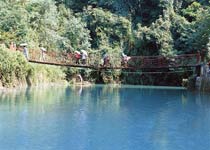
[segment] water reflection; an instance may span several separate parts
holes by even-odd
[[[59,149],[67,149],[71,146],[71,149],[126,149],[130,150],[141,149],[155,149],[159,150],[170,149],[204,149],[210,146],[209,142],[210,140],[210,102],[208,94],[202,94],[194,92],[189,92],[184,89],[139,87],[125,86],[122,87],[109,85],[105,86],[96,86],[84,87],[80,86],[62,87],[57,86],[51,87],[38,87],[28,88],[24,90],[19,89],[12,92],[0,94],[0,149]]]

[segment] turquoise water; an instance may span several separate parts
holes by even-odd
[[[198,93],[189,92],[183,89],[167,88],[137,87],[125,86],[121,88],[109,86],[77,87],[64,87],[34,88],[23,90],[19,90],[9,93],[0,93],[0,150],[206,150],[210,149],[210,97],[207,93],[202,95]]]

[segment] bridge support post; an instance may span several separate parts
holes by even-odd
[[[199,64],[201,59],[200,51],[199,53],[198,51],[196,58],[196,63]]]
[[[202,71],[201,72],[202,68],[201,70],[201,65],[197,65],[199,66],[196,66],[195,70],[195,74],[196,76],[200,76]]]
[[[196,67],[196,72],[197,78],[196,76],[196,81],[195,85],[196,89],[200,91],[201,90],[205,90],[205,85],[207,81],[208,83],[208,74],[209,66],[205,64],[202,64]]]
[[[195,82],[195,86],[196,90],[200,91],[201,88],[202,78],[203,77],[197,76]]]

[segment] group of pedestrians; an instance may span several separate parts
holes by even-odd
[[[128,65],[128,61],[132,58],[130,57],[125,54],[124,53],[123,51],[121,54],[121,65],[125,67],[129,66]],[[102,66],[105,67],[109,66],[110,64],[110,56],[106,53],[104,52],[102,56],[102,62],[103,60]]]
[[[80,50],[82,51],[75,51],[74,58],[75,56],[75,62],[76,64],[80,64],[80,63],[84,65],[85,64],[87,63],[88,53],[84,50]],[[110,61],[110,57],[108,53],[104,52],[102,55],[102,66],[105,67],[109,66],[111,65]],[[132,58],[126,55],[127,54],[122,53],[121,56],[121,65],[127,67],[128,63],[128,61]]]
[[[23,53],[26,59],[29,60],[29,52],[27,47],[27,43],[23,43],[19,45],[23,48],[22,49]],[[45,61],[46,59],[46,53],[47,51],[44,47],[40,46],[40,59],[41,61]]]
[[[74,58],[75,56],[75,62],[76,64],[80,64],[80,60],[81,60],[81,64],[85,65],[87,62],[88,55],[87,51],[83,50],[79,51],[75,51]]]
[[[84,65],[87,64],[88,54],[86,50],[81,50],[79,51],[75,51],[72,59],[76,60],[75,61],[75,64],[80,64]],[[102,66],[105,67],[109,66],[110,64],[110,57],[108,53],[104,52],[102,55]],[[29,52],[27,46],[28,46],[27,43],[22,43],[21,45],[20,43],[21,50],[23,53],[26,59],[29,60]],[[121,65],[127,67],[129,59],[130,60],[131,57],[128,56],[122,52],[121,55]],[[46,60],[47,50],[41,45],[39,45],[40,49],[40,59],[41,61],[45,61]],[[13,42],[12,41],[8,49],[15,51],[20,49],[15,46],[17,45]],[[2,43],[0,46],[2,47]]]
[[[79,51],[75,51],[74,54],[75,63],[77,64],[81,64],[80,63],[84,65],[87,63],[88,54],[87,51],[83,50]],[[47,50],[43,47],[41,45],[39,46],[40,48],[40,60],[45,61],[46,59]],[[28,44],[24,43],[19,45],[22,47],[23,47],[23,53],[26,59],[29,60],[29,54],[28,50],[27,45]]]
[[[75,59],[75,63],[77,64],[81,64],[80,63],[84,65],[85,64],[87,63],[88,53],[84,50],[80,50],[82,51],[75,51],[74,55]],[[102,55],[102,66],[105,67],[110,66],[111,62],[110,64],[110,57],[108,53],[104,52]],[[122,52],[121,57],[121,65],[127,67],[128,63],[128,61],[132,58],[128,56]]]

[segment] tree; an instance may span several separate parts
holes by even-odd
[[[82,49],[86,50],[90,50],[90,43],[91,39],[89,34],[89,30],[86,27],[86,23],[82,21],[80,17],[75,17],[71,11],[67,9],[62,5],[60,5],[59,8],[59,20],[60,30],[59,28],[62,37],[64,38],[62,39],[64,48],[71,49],[71,51],[78,50],[82,50]]]
[[[186,17],[188,21],[191,22],[196,20],[198,16],[202,11],[202,9],[201,4],[197,2],[193,2],[192,4],[187,7],[187,8],[182,10],[182,12],[185,17],[185,19]]]
[[[27,14],[24,8],[17,2],[13,2],[9,3],[7,2],[1,2],[0,5],[0,27],[1,39],[8,42],[11,41],[20,41],[24,40],[28,30],[27,23]]]

